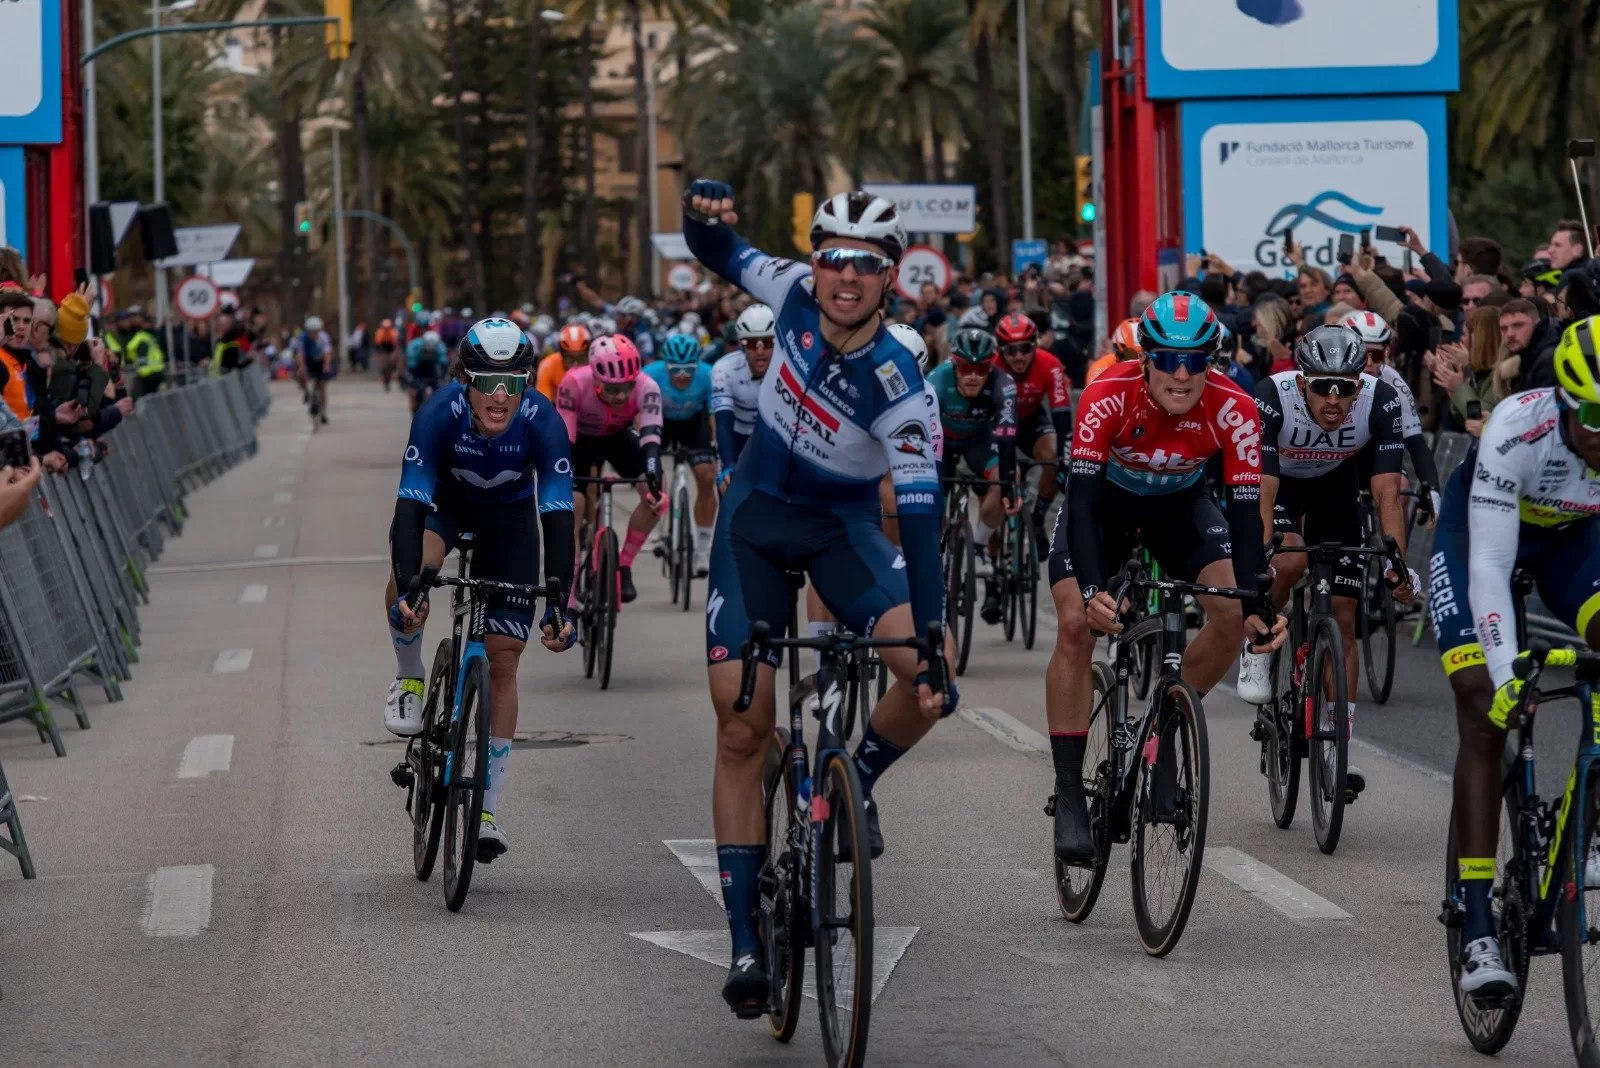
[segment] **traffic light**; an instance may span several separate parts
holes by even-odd
[[[338,21],[325,24],[325,38],[329,60],[345,60],[349,57],[352,40],[352,0],[324,0],[324,15]]]
[[[814,196],[809,192],[795,193],[792,200],[793,224],[793,240],[796,248],[801,254],[809,256],[812,251],[810,236],[810,229],[815,210]]]
[[[1093,157],[1081,155],[1075,158],[1077,212],[1079,220],[1083,223],[1093,223],[1097,214],[1097,208],[1094,199],[1093,172]]]
[[[414,316],[421,313],[423,309],[421,289],[412,289],[408,295],[407,302],[413,315]]]
[[[296,232],[302,236],[308,236],[312,228],[312,211],[310,201],[299,201],[295,206]]]

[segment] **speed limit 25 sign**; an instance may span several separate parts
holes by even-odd
[[[909,299],[917,299],[924,284],[933,284],[941,297],[948,292],[953,277],[950,262],[942,252],[930,246],[918,245],[907,249],[900,262],[895,285],[900,294]]]

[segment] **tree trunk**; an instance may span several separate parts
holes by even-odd
[[[636,137],[636,171],[638,178],[635,209],[638,260],[637,291],[641,296],[650,297],[654,289],[650,255],[651,239],[650,171],[653,165],[649,134],[648,109],[651,90],[642,23],[642,0],[630,0],[635,79]]]
[[[980,35],[974,51],[975,72],[981,108],[982,134],[990,188],[990,212],[988,222],[991,228],[996,255],[1003,263],[1009,256],[1011,236],[1009,226],[1009,187],[1007,179],[1004,137],[999,105],[995,90],[990,38],[987,29]],[[975,10],[976,0],[967,0],[969,15]]]
[[[386,234],[381,244],[375,238],[375,225],[371,219],[363,218],[357,231],[361,254],[364,302],[358,303],[358,318],[367,321],[370,330],[382,319],[381,308],[390,302],[387,286],[378,282],[380,274],[387,283],[389,242]],[[357,205],[360,211],[375,212],[375,195],[369,127],[369,107],[364,56],[357,53],[352,88],[352,131],[355,139],[358,187]]]
[[[1083,152],[1078,122],[1081,114],[1083,95],[1076,28],[1076,0],[1066,0],[1066,10],[1060,33],[1059,49],[1062,68],[1063,94],[1063,132],[1070,154],[1075,156]]]
[[[445,0],[447,24],[447,46],[453,96],[453,126],[460,182],[460,216],[463,246],[468,260],[468,282],[471,300],[478,308],[485,305],[483,271],[475,225],[475,190],[468,159],[466,129],[463,100],[462,68],[460,63],[457,18],[457,0]]]
[[[597,209],[595,143],[595,120],[593,84],[594,72],[594,44],[590,25],[585,23],[580,38],[580,47],[583,53],[581,88],[584,190],[580,239],[583,270],[589,285],[598,285],[597,244]]]
[[[928,182],[926,160],[922,138],[919,130],[905,146],[906,164],[911,182],[920,184]]]
[[[543,59],[543,20],[536,9],[530,19],[526,80],[524,86],[526,115],[522,210],[522,237],[520,261],[521,290],[524,295],[532,295],[538,282],[542,239],[539,215],[538,179],[541,148],[539,121],[539,82]]]
[[[487,279],[497,277],[498,250],[494,238],[494,217],[493,198],[489,191],[495,189],[497,184],[492,161],[495,134],[491,128],[490,97],[486,64],[473,64],[474,87],[477,98],[477,146],[481,149],[478,159],[478,177],[476,187],[484,193],[479,204],[479,245],[481,256],[480,277],[484,279],[485,292],[483,297],[474,307],[475,317],[486,317],[491,306],[488,302],[496,297],[488,287]],[[479,40],[490,39],[485,3],[477,6],[475,37]]]
[[[281,245],[279,261],[280,281],[282,286],[285,321],[294,324],[300,323],[309,311],[309,279],[303,241],[296,228],[295,208],[297,203],[306,199],[306,183],[301,135],[302,121],[297,109],[285,113],[274,124],[275,139],[279,172]]]
[[[930,172],[932,183],[942,183],[946,180],[945,161],[946,146],[943,136],[935,126],[931,137],[932,163]]]

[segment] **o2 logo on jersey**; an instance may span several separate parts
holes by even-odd
[[[554,466],[555,473],[563,475],[572,475],[572,466],[569,458],[565,457],[561,457],[556,462]]]
[[[407,462],[421,464],[421,453],[415,445],[408,445],[404,454],[404,461]]]
[[[1234,396],[1230,396],[1217,413],[1217,424],[1228,434],[1236,449],[1237,457],[1252,467],[1260,467],[1260,439],[1255,418],[1241,411]]]

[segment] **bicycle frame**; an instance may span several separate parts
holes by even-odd
[[[614,485],[621,480],[610,476],[575,476],[573,481],[576,486],[596,486],[595,501],[585,521],[588,527],[586,568],[593,573],[598,573],[600,542],[605,533],[613,529],[612,492]]]
[[[463,710],[461,699],[468,671],[473,661],[480,658],[487,659],[483,641],[486,623],[486,599],[477,595],[477,590],[458,585],[452,588],[452,639],[457,658],[452,691],[450,725],[452,736],[458,729]],[[470,550],[464,543],[458,550],[457,578],[464,580],[468,577]],[[454,745],[446,754],[443,781],[446,791],[454,787]]]

